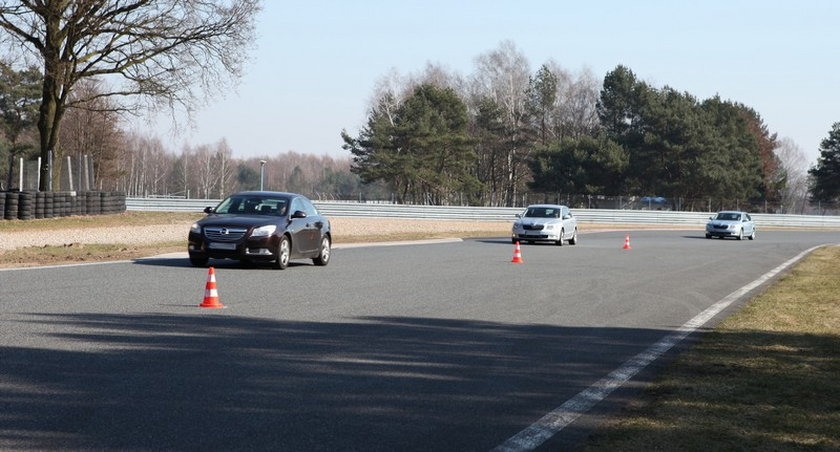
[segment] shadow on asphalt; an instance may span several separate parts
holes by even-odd
[[[496,446],[589,385],[591,375],[604,375],[663,335],[661,330],[614,328],[580,328],[405,317],[360,317],[341,322],[300,322],[235,316],[231,310],[201,310],[201,315],[63,314],[29,314],[27,321],[42,325],[57,345],[51,348],[0,347],[1,450],[418,450],[486,451]],[[804,363],[813,356],[780,346],[777,353],[798,354]],[[787,334],[770,334],[779,345],[798,340]]]
[[[237,317],[229,309],[208,309],[199,315],[93,314],[59,315],[29,314],[29,321],[45,326],[59,342],[55,348],[0,347],[0,391],[0,450],[454,450],[490,450],[587,386],[589,375],[609,373],[618,362],[604,362],[603,355],[635,353],[662,335],[661,331],[633,331],[611,328],[567,328],[422,318],[361,317],[340,323],[298,322]]]

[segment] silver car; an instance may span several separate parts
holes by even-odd
[[[517,219],[513,224],[511,238],[512,243],[521,242],[531,243],[536,242],[552,242],[561,247],[566,240],[571,245],[577,244],[577,221],[567,206],[551,204],[536,204],[528,206],[524,212],[516,215]]]
[[[755,224],[748,213],[739,211],[721,211],[716,214],[716,216],[710,217],[710,221],[706,225],[706,238],[719,237],[719,238],[732,237],[742,240],[745,237],[754,240],[756,236],[756,229]]]

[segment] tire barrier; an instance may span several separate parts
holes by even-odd
[[[4,219],[8,220],[17,219],[18,215],[19,199],[19,192],[6,192],[5,195],[5,200]]]
[[[0,219],[11,220],[28,220],[80,215],[118,214],[126,211],[126,195],[121,192],[102,192],[98,191],[78,192],[45,192],[12,191],[8,192],[0,192]]]
[[[23,220],[31,220],[34,216],[34,207],[33,209],[34,194],[31,192],[20,192],[19,194],[18,215],[18,219]]]

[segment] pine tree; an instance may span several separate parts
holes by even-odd
[[[831,203],[840,201],[840,122],[836,122],[832,127],[827,138],[822,141],[820,147],[820,155],[816,165],[809,170],[809,173],[812,178],[811,197],[812,201],[817,202]]]

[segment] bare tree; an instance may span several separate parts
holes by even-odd
[[[117,161],[120,149],[124,144],[124,133],[119,127],[119,115],[110,107],[111,99],[105,98],[97,98],[96,94],[100,91],[100,84],[95,79],[81,81],[71,97],[79,97],[91,100],[78,104],[79,108],[70,109],[64,118],[60,136],[64,155],[75,157],[78,164],[77,171],[81,172],[85,162],[83,155],[92,159],[94,171],[93,180],[107,183],[108,189],[116,189],[115,184],[118,177]],[[86,186],[77,175],[75,180],[81,182],[75,187],[82,191]]]
[[[786,137],[779,139],[777,148],[774,151],[779,161],[781,167],[786,176],[786,182],[781,192],[782,213],[804,213],[808,200],[808,168],[807,159],[804,153],[792,139]]]
[[[234,174],[232,160],[232,151],[226,140],[222,138],[216,145],[216,150],[215,154],[216,164],[218,171],[219,198],[223,198],[227,196],[228,192],[233,189],[232,184]]]
[[[475,106],[488,100],[497,105],[501,110],[503,125],[506,130],[505,157],[502,163],[503,169],[493,172],[504,178],[504,196],[506,205],[512,206],[519,191],[523,189],[528,176],[527,157],[530,152],[530,147],[527,143],[526,129],[528,124],[527,93],[531,76],[528,62],[526,58],[511,41],[505,41],[500,44],[499,48],[479,56],[476,60],[476,71],[472,78],[470,91],[471,105]]]
[[[204,199],[211,199],[211,195],[213,190],[219,181],[217,170],[215,164],[215,156],[209,145],[199,145],[191,152],[192,160],[190,167],[195,169],[193,172],[197,179],[199,195]]]
[[[0,40],[26,48],[43,63],[44,79],[38,124],[41,157],[46,159],[51,151],[60,158],[59,133],[62,119],[68,108],[91,98],[71,100],[70,94],[80,80],[95,77],[106,77],[117,85],[96,95],[96,97],[117,97],[127,103],[132,98],[137,104],[119,103],[119,111],[134,111],[142,100],[151,102],[150,106],[182,107],[189,113],[212,91],[238,79],[247,54],[245,50],[253,41],[255,15],[260,11],[261,0],[89,0],[15,1],[7,0],[0,5]],[[49,167],[42,169],[41,190],[50,189]]]

